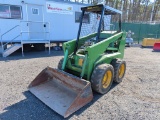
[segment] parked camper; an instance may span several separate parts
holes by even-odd
[[[28,0],[23,1],[19,0],[13,1],[7,1],[9,0],[4,1],[0,0],[0,26],[1,48],[1,52],[4,58],[5,57],[6,57],[15,51],[20,48],[22,48],[22,54],[23,56],[23,51],[28,51],[32,48],[30,47],[33,46],[38,50],[44,50],[45,48],[45,44],[48,44],[49,48],[49,52],[50,50],[50,43],[62,42],[74,39],[76,38],[80,20],[81,11],[81,7],[86,6],[89,4],[84,4],[71,2],[48,0],[40,0],[36,1]],[[89,14],[86,14],[84,20],[85,24],[90,24],[90,18]]]

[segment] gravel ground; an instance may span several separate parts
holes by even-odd
[[[127,69],[125,77],[122,83],[118,84],[114,84],[111,90],[105,95],[101,95],[94,93],[94,98],[92,102],[87,105],[76,112],[67,119],[72,120],[80,119],[85,120],[85,119],[106,120],[112,119],[119,120],[123,119],[134,120],[139,120],[143,119],[150,120],[160,120],[160,52],[152,52],[152,49],[143,49],[136,47],[130,48],[125,48],[125,59],[127,63]],[[26,53],[25,57],[21,57],[21,53],[18,52],[9,57],[5,58],[0,58],[0,115],[0,120],[60,120],[64,118],[53,111],[39,100],[27,90],[27,87],[39,72],[47,66],[56,67],[58,62],[63,55],[63,51],[52,51],[50,56],[47,52],[36,52]]]

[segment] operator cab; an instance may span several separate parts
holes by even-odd
[[[79,29],[77,37],[76,45],[74,53],[76,54],[76,53],[80,54],[84,54],[85,50],[88,46],[91,46],[101,41],[110,37],[119,32],[121,32],[121,18],[122,12],[118,10],[108,6],[105,6],[102,4],[99,5],[86,7],[83,7],[81,8],[82,12],[80,22]],[[117,29],[116,28],[114,25],[115,24],[111,24],[110,25],[111,21],[116,21],[116,23],[118,18],[119,25]],[[89,22],[86,22],[86,15],[90,16],[89,17]],[[113,43],[109,46],[113,46],[115,44]]]

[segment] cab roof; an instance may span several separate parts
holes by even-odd
[[[96,13],[101,14],[101,12],[103,9],[104,7],[104,13],[105,15],[109,15],[122,14],[122,12],[114,8],[101,4],[97,5],[85,7],[82,7],[81,10],[85,10],[87,12],[92,12]]]

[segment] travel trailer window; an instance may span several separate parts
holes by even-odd
[[[22,11],[21,6],[11,5],[0,5],[0,18],[11,19],[22,19]]]
[[[7,5],[0,5],[0,18],[10,18],[9,6]]]
[[[89,14],[85,13],[85,14],[83,18],[83,23],[88,23],[89,24],[90,23],[90,19]],[[81,12],[75,12],[75,22],[80,22]]]
[[[21,19],[22,18],[21,13],[21,7],[19,6],[12,6],[14,5],[10,6],[11,18],[17,19]]]

